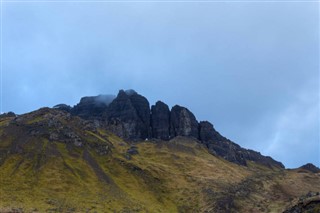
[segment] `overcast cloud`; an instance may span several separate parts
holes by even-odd
[[[44,106],[51,106],[61,103],[75,105],[82,96],[104,94],[116,94],[119,89],[134,89],[149,99],[151,105],[160,99],[170,106],[177,104],[185,106],[191,110],[199,120],[209,120],[220,133],[244,147],[256,150],[283,162],[287,167],[297,167],[309,162],[319,165],[319,131],[319,11],[318,3],[288,2],[235,2],[231,3],[204,2],[200,3],[192,2],[132,2],[112,3],[68,2],[52,3],[10,2],[3,2],[2,15],[3,63],[2,112],[13,111],[17,113],[25,113]]]

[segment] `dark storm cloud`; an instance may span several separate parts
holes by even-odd
[[[27,112],[43,106],[52,106],[59,103],[76,104],[82,96],[105,94],[116,94],[119,89],[134,89],[148,98],[151,104],[160,99],[172,106],[178,104],[186,106],[201,120],[209,120],[224,135],[245,147],[257,150],[273,157],[291,167],[297,166],[309,162],[319,165],[319,27],[317,3],[264,3],[260,2],[216,3],[212,2],[206,3],[187,2],[147,3],[138,2],[128,3],[14,3],[4,2],[3,11],[3,111]]]

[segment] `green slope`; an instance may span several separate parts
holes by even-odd
[[[174,138],[170,141],[146,141],[134,142],[126,141],[98,127],[62,112],[46,108],[14,118],[0,118],[0,212],[9,212],[15,209],[20,209],[26,212],[281,212],[291,205],[298,197],[310,191],[320,191],[320,175],[315,173],[283,170],[266,167],[250,162],[248,167],[239,166],[212,155],[208,153],[207,149],[193,139],[181,137]],[[128,149],[137,150],[138,154],[129,154]]]

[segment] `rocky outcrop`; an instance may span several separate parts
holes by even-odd
[[[307,195],[303,196],[300,197],[297,203],[293,206],[284,211],[283,213],[305,213],[309,212],[310,213],[314,213],[319,212],[320,208],[320,193],[318,192],[309,192]]]
[[[247,165],[247,161],[253,161],[269,167],[285,168],[284,167],[284,165],[280,162],[276,161],[270,157],[261,155],[261,153],[251,150],[243,148],[233,142],[229,140],[221,141],[216,141],[212,140],[208,142],[206,142],[206,146],[208,147],[209,152],[215,155],[220,156],[229,161],[235,163],[246,166]]]
[[[10,112],[6,113],[0,114],[0,118],[11,117],[16,117],[16,114],[13,112]]]
[[[147,99],[143,96],[135,92],[130,95],[129,96],[131,102],[136,111],[137,114],[142,123],[143,124],[139,127],[141,131],[141,135],[143,139],[150,137],[151,133],[150,128],[150,105]]]
[[[208,148],[210,153],[221,157],[231,162],[246,166],[247,164],[246,160],[243,155],[242,148],[238,145],[228,140],[222,141],[216,141],[212,140],[208,142],[207,141],[206,145]]]
[[[167,140],[179,136],[193,137],[197,139],[208,148],[209,152],[213,154],[221,157],[229,161],[242,165],[247,165],[247,161],[254,161],[267,166],[274,167],[284,167],[281,163],[252,150],[248,150],[243,148],[226,138],[216,131],[211,123],[207,121],[203,121],[198,123],[193,113],[183,106],[175,105],[170,111],[168,106],[164,103],[159,101],[154,105],[150,109],[148,100],[133,90],[120,90],[117,96],[99,96],[85,97],[81,99],[80,103],[70,110],[65,106],[58,104],[59,108],[69,110],[73,115],[77,115],[87,120],[93,120],[96,125],[106,129],[125,139],[138,140],[152,138]]]
[[[170,135],[170,111],[168,105],[160,101],[159,100],[156,104],[151,107],[151,121],[152,137],[155,138],[159,139],[168,140]]]
[[[320,169],[316,166],[310,163],[308,163],[298,168],[303,169],[309,171],[313,173],[320,173]]]
[[[52,108],[55,109],[61,110],[67,112],[71,112],[72,108],[71,106],[64,104],[59,104],[57,105],[56,105]]]
[[[246,165],[246,159],[243,158],[243,154],[240,146],[232,142],[226,138],[221,135],[220,134],[220,133],[216,131],[211,123],[207,121],[201,121],[199,124],[199,138],[203,144],[204,143],[207,146],[210,152],[211,153],[215,155],[220,156],[229,161],[242,165]]]
[[[248,161],[254,161],[259,163],[270,167],[274,166],[275,167],[284,168],[283,164],[274,160],[270,157],[261,155],[260,153],[252,150],[245,149],[236,144],[228,139],[224,137],[218,132],[216,131],[211,123],[207,121],[203,121],[199,123],[199,138],[208,148],[211,153],[220,156],[229,161],[242,165],[246,166]]]
[[[144,139],[149,137],[150,133],[150,112],[149,103],[147,99],[140,95],[135,92],[126,93],[125,91],[121,90],[115,99],[111,103],[108,107],[105,113],[107,128],[119,136],[124,138],[137,139]]]
[[[80,103],[73,107],[70,111],[72,115],[76,115],[87,120],[93,120],[98,121],[100,125],[104,127],[113,132],[119,136],[124,138],[137,139],[144,139],[149,137],[151,133],[150,126],[150,111],[149,104],[148,100],[144,97],[140,95],[133,90],[120,90],[117,96],[109,95],[101,95],[97,96],[85,97],[81,98]]]
[[[79,103],[75,106],[74,106],[70,112],[74,115],[80,116],[81,117],[85,119],[100,119],[105,111],[106,111],[107,107],[115,97],[116,96],[110,95],[98,95],[100,96],[95,96],[85,97],[81,98],[80,103]]]
[[[170,137],[183,136],[190,136],[196,138],[198,138],[198,123],[194,115],[187,108],[179,106],[180,105],[176,105],[171,109],[170,118]]]
[[[227,140],[226,138],[222,136],[216,131],[211,123],[207,121],[201,121],[199,124],[199,139],[205,143],[211,141],[223,141]]]

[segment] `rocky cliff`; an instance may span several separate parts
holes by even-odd
[[[229,161],[243,165],[247,165],[247,160],[254,161],[259,163],[270,167],[274,166],[279,167],[284,167],[282,163],[274,160],[270,157],[262,155],[258,152],[240,147],[239,145],[224,137],[218,132],[216,131],[211,123],[207,121],[199,122],[199,138],[207,147],[211,153],[220,156]]]
[[[109,106],[104,109],[103,119],[105,119],[107,128],[119,136],[124,138],[137,139],[147,139],[150,135],[150,109],[148,100],[144,97],[133,91],[128,92],[121,90],[120,91],[116,98],[111,102]]]
[[[110,103],[114,100],[115,96],[113,95],[99,95],[97,96],[85,97],[81,98],[80,102],[75,106],[68,110],[65,110],[69,107],[63,104],[57,105],[54,108],[62,109],[66,111],[70,111],[73,115],[77,115],[83,118],[87,119],[91,119],[95,118],[97,119],[101,118],[102,115],[105,110]]]
[[[176,105],[172,108],[170,116],[170,135],[171,137],[182,136],[190,136],[196,138],[198,138],[199,135],[198,130],[198,123],[194,115],[187,108],[179,106],[180,105]]]
[[[283,167],[281,163],[252,150],[248,150],[243,148],[221,135],[216,131],[211,123],[207,121],[198,122],[193,113],[183,106],[176,105],[170,110],[167,104],[159,101],[155,104],[151,108],[147,99],[133,90],[120,90],[116,97],[110,96],[101,96],[85,97],[81,99],[79,104],[72,108],[70,112],[87,120],[93,120],[104,128],[125,139],[136,140],[143,140],[152,138],[166,140],[179,136],[192,137],[199,140],[199,142],[206,146],[211,154],[219,156],[229,161],[242,165],[247,165],[247,161],[254,161],[268,166]]]
[[[167,105],[159,100],[156,104],[151,107],[151,121],[152,137],[158,139],[168,140],[170,136],[170,111],[168,105]]]

